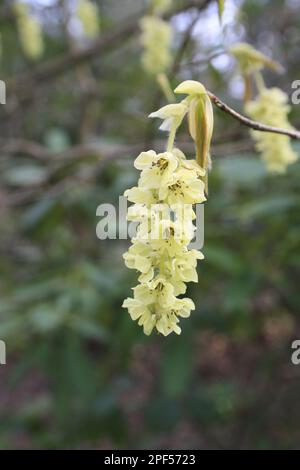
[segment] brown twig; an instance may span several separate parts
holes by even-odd
[[[48,61],[36,67],[34,71],[24,74],[21,78],[8,83],[8,88],[10,93],[15,95],[16,101],[13,111],[21,104],[30,100],[34,95],[34,89],[45,82],[49,82],[79,65],[86,63],[102,51],[106,52],[114,48],[118,44],[137,32],[139,28],[139,21],[144,13],[143,12],[127,20],[123,21],[121,25],[95,39],[89,46],[79,50],[73,51],[69,51],[65,54],[57,58]],[[174,9],[166,14],[165,17],[167,19],[183,11],[193,8],[204,9],[213,0],[187,0],[184,4],[179,7]]]
[[[136,154],[144,150],[145,147],[143,142],[125,146],[123,145],[113,147],[109,149],[102,147],[90,145],[77,145],[61,151],[54,152],[40,144],[23,139],[0,139],[0,151],[2,155],[15,155],[26,156],[38,161],[45,163],[56,164],[63,164],[92,157],[99,162],[113,160]],[[219,156],[242,150],[246,151],[252,149],[251,140],[244,140],[235,142],[231,142],[222,136],[214,140],[216,141],[212,151],[213,155]],[[194,151],[194,144],[188,140],[181,139],[176,143],[183,151],[189,153]],[[166,139],[155,139],[151,144],[158,151],[164,151],[166,144]]]
[[[258,131],[265,132],[274,133],[288,136],[293,139],[300,139],[300,131],[292,129],[284,129],[263,124],[252,120],[242,115],[230,107],[222,101],[214,94],[208,91],[207,93],[211,100],[213,104],[221,110],[230,115],[235,119],[239,121],[241,124]]]

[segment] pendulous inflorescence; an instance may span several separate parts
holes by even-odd
[[[98,9],[95,3],[89,0],[78,0],[77,13],[78,17],[81,22],[84,33],[87,37],[92,38],[96,37],[100,33],[99,18]]]

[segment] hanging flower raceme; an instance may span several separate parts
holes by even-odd
[[[256,99],[247,103],[245,107],[246,112],[252,119],[257,120],[265,124],[276,127],[287,128],[292,128],[287,117],[290,110],[288,103],[288,97],[283,91],[278,88],[262,88],[259,93]],[[256,131],[251,131],[256,143],[257,150],[262,153],[262,157],[266,164],[268,171],[275,173],[284,173],[288,165],[295,162],[298,157],[297,153],[293,150],[288,136]]]
[[[189,245],[194,236],[195,228],[194,221],[196,217],[193,206],[206,200],[204,179],[206,172],[196,161],[187,159],[181,150],[174,148],[175,134],[185,115],[194,112],[195,99],[201,100],[205,90],[199,82],[184,82],[183,87],[179,88],[179,92],[186,93],[189,85],[195,86],[181,103],[168,105],[149,116],[163,119],[162,129],[170,132],[166,151],[158,154],[153,150],[141,153],[136,159],[134,165],[141,172],[137,186],[125,191],[125,195],[133,204],[128,211],[127,220],[139,222],[136,234],[129,249],[123,256],[127,267],[139,271],[139,284],[133,288],[134,296],[124,301],[123,307],[127,308],[132,319],[137,320],[139,325],[143,326],[144,333],[148,335],[155,329],[165,336],[173,332],[180,334],[179,319],[188,317],[195,308],[193,301],[187,297],[177,298],[186,293],[186,283],[199,281],[196,268],[198,259],[203,259],[202,253],[194,249],[189,249]]]
[[[100,29],[99,25],[99,21],[98,10],[96,4],[89,0],[78,0],[78,4],[77,13],[82,25],[84,33],[87,37],[94,38],[99,34]]]
[[[17,23],[18,31],[22,47],[26,56],[32,59],[38,59],[42,54],[44,49],[42,31],[41,26],[37,19],[30,14],[28,5],[24,3],[18,2],[14,4],[14,9]]]
[[[141,43],[144,49],[142,60],[143,67],[149,74],[156,75],[166,71],[170,65],[172,60],[170,51],[172,38],[172,30],[170,26],[167,22],[156,16],[144,16],[140,22],[141,32]]]

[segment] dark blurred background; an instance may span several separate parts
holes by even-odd
[[[165,338],[155,334],[148,338],[120,305],[136,283],[136,274],[124,267],[122,255],[130,242],[119,240],[100,240],[96,238],[97,206],[102,203],[118,203],[118,197],[138,179],[132,161],[142,149],[159,148],[164,137],[146,116],[166,102],[155,80],[142,71],[138,21],[148,6],[141,0],[96,0],[102,27],[96,39],[83,38],[75,20],[68,17],[74,9],[74,0],[31,0],[27,2],[43,27],[44,53],[35,61],[24,55],[13,11],[13,1],[0,1],[1,50],[0,77],[7,85],[7,105],[0,105],[0,206],[1,210],[0,249],[0,339],[7,343],[7,365],[0,365],[0,448],[193,449],[292,449],[300,447],[300,368],[291,363],[291,342],[300,337],[299,317],[300,231],[300,162],[290,167],[284,176],[269,176],[254,149],[247,129],[216,109],[209,198],[205,206],[205,260],[199,263],[199,283],[188,286],[188,292],[197,306],[190,319],[182,321],[183,333]],[[236,41],[247,41],[281,63],[286,71],[281,76],[267,71],[264,76],[268,86],[279,86],[290,95],[292,82],[300,77],[300,0],[226,0],[221,30],[216,0],[177,0],[168,15],[174,29],[173,62],[169,75],[173,87],[186,78],[198,80],[236,109],[242,111],[243,85],[233,60],[223,51]],[[300,105],[292,105],[291,122],[300,129]],[[177,143],[187,149],[187,129],[183,126]]]

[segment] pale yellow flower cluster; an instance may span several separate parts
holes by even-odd
[[[151,6],[152,6],[155,13],[162,14],[169,10],[172,4],[172,0],[152,0],[151,2]]]
[[[77,13],[79,19],[80,19],[83,29],[85,35],[91,38],[96,37],[100,31],[98,10],[96,4],[89,0],[78,0],[78,4]]]
[[[143,46],[144,50],[142,58],[142,63],[145,70],[149,73],[155,75],[166,71],[170,65],[172,59],[170,50],[172,38],[172,30],[169,24],[157,16],[144,16],[140,22],[141,30],[141,43]]]
[[[32,59],[37,59],[42,55],[44,48],[42,32],[41,26],[37,19],[32,16],[29,11],[28,5],[20,2],[17,2],[14,6],[16,16],[18,31],[22,47],[26,56]]]
[[[288,96],[281,89],[275,88],[262,88],[255,100],[246,103],[245,108],[246,113],[253,119],[268,125],[283,128],[292,128],[287,117],[290,110],[288,103]],[[251,131],[256,143],[257,150],[262,153],[262,157],[265,162],[267,167],[270,172],[279,173],[284,173],[288,165],[295,162],[298,157],[297,153],[293,150],[288,136],[270,133],[255,131]]]
[[[133,187],[125,192],[125,196],[133,203],[128,212],[128,220],[139,221],[136,237],[132,239],[133,244],[124,255],[126,267],[140,271],[139,280],[140,284],[133,289],[135,297],[124,300],[123,307],[127,308],[133,320],[138,320],[139,325],[143,326],[144,333],[148,335],[155,329],[165,336],[173,332],[180,334],[179,317],[188,317],[195,306],[191,299],[187,298],[180,299],[176,296],[186,293],[186,282],[197,282],[198,278],[196,268],[197,260],[203,258],[202,253],[196,250],[189,250],[188,246],[194,235],[195,227],[193,223],[195,216],[192,205],[205,201],[203,177],[205,172],[197,164],[194,160],[187,160],[182,152],[176,148],[172,150],[158,154],[152,150],[140,154],[135,161],[135,167],[141,172],[137,187]]]

